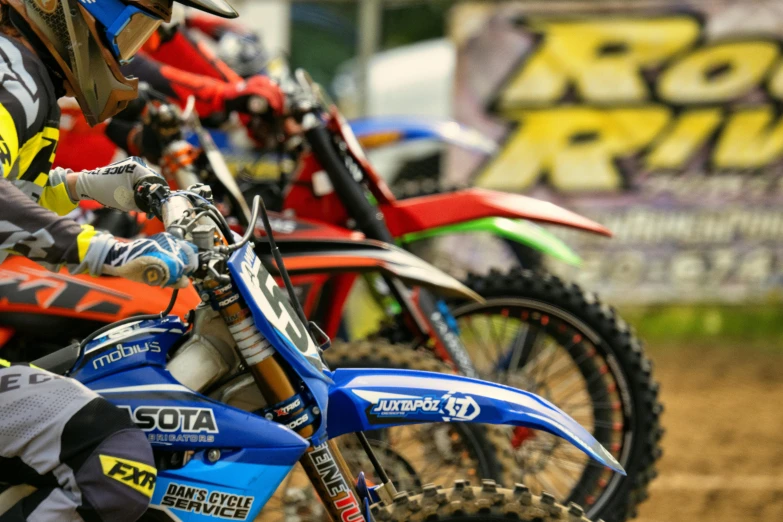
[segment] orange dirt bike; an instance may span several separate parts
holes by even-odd
[[[306,127],[300,169],[286,190],[286,207],[297,209],[297,217],[281,213],[272,220],[281,243],[285,242],[286,263],[305,308],[331,336],[338,332],[348,292],[362,273],[381,273],[371,280],[395,319],[378,335],[432,351],[466,374],[470,369],[486,377],[543,394],[573,413],[616,455],[630,472],[628,480],[617,480],[589,464],[569,462],[557,443],[532,430],[518,429],[510,433],[510,449],[515,463],[501,481],[524,479],[534,488],[554,490],[558,498],[583,502],[591,512],[611,520],[624,520],[641,498],[652,471],[658,436],[656,392],[638,342],[614,313],[576,288],[549,276],[524,272],[471,278],[468,282],[490,299],[482,305],[453,297],[458,285],[434,276],[425,264],[396,248],[361,238],[387,239],[403,230],[415,231],[461,219],[490,214],[552,222],[601,231],[601,226],[550,204],[523,197],[471,190],[435,198],[416,198],[397,203],[364,157],[338,113],[318,96],[317,88],[302,75],[295,110]],[[31,325],[31,307],[25,308],[25,320],[1,322],[18,333],[17,343],[33,344],[30,336],[41,336],[51,315],[65,318],[77,338],[78,327],[90,332],[94,325],[77,324],[75,311],[61,309],[62,301],[48,300],[45,292],[34,299],[49,317]],[[209,137],[197,129],[209,163],[199,174],[206,174],[216,193],[233,203],[236,217],[242,219],[242,196],[227,177]],[[114,314],[160,310],[161,304],[140,298],[137,311],[126,301],[148,296],[146,288],[128,291],[122,296],[101,290],[103,280],[92,280],[91,292],[76,306],[84,312],[97,298],[114,303]],[[30,290],[23,273],[18,273],[0,305],[0,312],[17,313],[14,296],[20,288]],[[85,278],[58,275],[79,289]],[[90,321],[102,320],[94,314],[82,316]],[[197,300],[192,291],[186,299]]]

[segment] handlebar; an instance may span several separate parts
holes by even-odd
[[[180,239],[185,239],[185,231],[179,223],[182,217],[185,216],[190,209],[194,208],[193,204],[188,197],[182,194],[174,193],[169,196],[162,204],[161,209],[161,217],[165,230]]]
[[[215,250],[227,253],[239,249],[252,239],[256,227],[249,226],[240,241],[234,243],[232,233],[217,209],[194,187],[184,191],[171,192],[167,185],[160,183],[151,183],[145,179],[136,184],[134,198],[140,209],[152,214],[163,222],[165,230],[180,239],[197,242],[198,250]],[[209,244],[209,240],[213,239],[214,234],[198,234],[204,241],[198,241],[193,238],[197,235],[195,229],[201,225],[209,225],[216,226],[224,237],[228,246],[222,244],[218,246]],[[254,197],[252,204],[251,223],[258,222],[263,204],[259,195]]]

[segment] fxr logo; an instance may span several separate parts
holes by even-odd
[[[143,494],[148,497],[152,496],[156,480],[156,469],[151,466],[131,460],[105,455],[99,455],[103,474]]]

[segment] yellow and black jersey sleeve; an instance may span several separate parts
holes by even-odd
[[[16,41],[0,35],[0,165],[3,177],[0,184],[0,249],[17,253],[48,265],[77,264],[81,261],[80,250],[86,250],[87,239],[94,233],[89,227],[84,229],[71,220],[60,217],[74,209],[76,204],[70,200],[66,189],[64,175],[49,176],[59,136],[59,110],[53,83],[45,67],[31,52]]]

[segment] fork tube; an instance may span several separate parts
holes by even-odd
[[[218,288],[216,282],[209,291],[218,304],[220,313],[236,342],[239,353],[267,403],[275,404],[294,396],[296,392],[280,361],[279,356],[263,335],[258,331],[249,309],[241,296],[231,284]],[[306,426],[296,432],[306,438],[313,434],[313,426]],[[291,413],[299,413],[302,408]]]
[[[335,441],[330,440],[317,446],[310,447],[300,461],[312,484],[326,508],[332,521],[339,522],[365,522],[361,503],[355,489],[355,480]]]
[[[296,392],[277,354],[255,325],[250,311],[241,295],[230,284],[219,288],[214,284],[210,292],[219,306],[219,311],[236,342],[239,352],[267,403],[274,404],[292,397]],[[323,503],[332,520],[338,522],[364,522],[365,518],[355,490],[355,480],[336,443],[330,440],[317,446],[310,446],[300,461]],[[295,431],[302,437],[308,438],[315,433],[311,424]],[[293,413],[300,413],[300,409]]]

